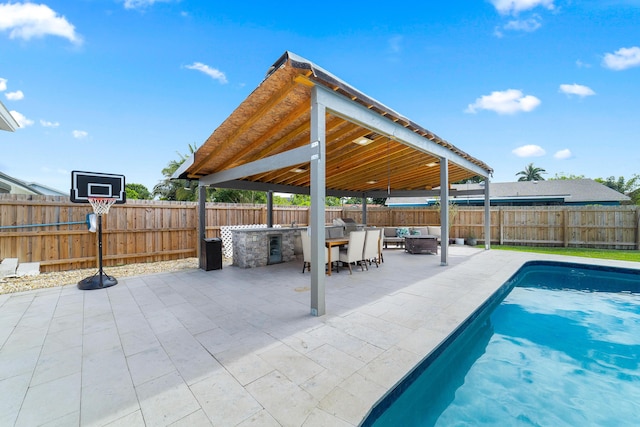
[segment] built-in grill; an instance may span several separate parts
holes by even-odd
[[[262,267],[267,265],[295,261],[297,260],[296,245],[296,241],[299,242],[299,235],[303,228],[289,228],[281,227],[268,228],[243,228],[231,230],[232,235],[233,259],[233,265],[243,268],[251,268]]]
[[[268,260],[267,264],[274,264],[283,262],[282,249],[282,234],[270,234],[268,241]]]

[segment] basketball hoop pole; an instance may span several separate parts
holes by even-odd
[[[102,229],[102,215],[98,215],[97,221],[98,223],[98,249],[99,269],[98,273],[99,279],[99,284],[101,288],[104,287],[103,274],[104,276],[103,265],[103,252]]]
[[[103,260],[102,225],[102,216],[107,213],[110,207],[115,201],[115,199],[105,198],[89,198],[91,203],[97,216],[98,236],[98,253],[99,269],[96,274],[80,281],[77,285],[79,289],[87,290],[103,288],[112,286],[118,283],[115,278],[104,273],[103,268]]]

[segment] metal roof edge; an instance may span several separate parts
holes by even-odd
[[[8,175],[2,172],[0,172],[0,179],[2,179],[11,183],[14,185],[19,186],[28,191],[34,192],[38,195],[45,195],[37,189],[30,186],[30,184],[24,181],[18,179],[14,177]]]
[[[325,87],[328,84],[334,85],[346,92],[357,97],[360,103],[367,104],[375,107],[376,110],[383,111],[387,114],[395,117],[405,123],[410,127],[418,131],[418,134],[423,133],[430,136],[420,135],[443,146],[457,154],[470,160],[475,164],[485,170],[489,175],[493,174],[494,170],[484,162],[460,149],[437,135],[384,104],[369,96],[323,68],[299,55],[289,51],[286,51],[269,69],[267,73],[267,78],[280,67],[285,65],[288,60],[293,67],[306,70],[310,70],[313,74],[312,80],[322,83]]]
[[[1,101],[0,102],[0,129],[13,132],[21,126],[18,123]]]

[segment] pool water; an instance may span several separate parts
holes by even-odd
[[[548,262],[532,262],[523,267],[474,318],[433,360],[429,360],[375,408],[363,424],[377,426],[476,426],[480,425],[539,426],[637,426],[640,419],[640,271]]]

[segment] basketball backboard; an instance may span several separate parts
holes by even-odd
[[[116,198],[115,204],[124,204],[126,201],[125,176],[121,175],[95,172],[72,171],[71,176],[71,187],[70,196],[71,202],[78,203],[89,203],[89,197],[110,198]]]

